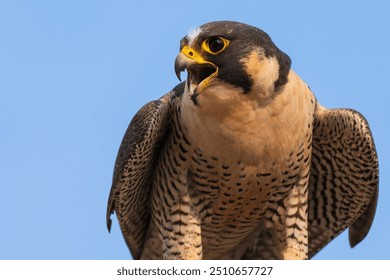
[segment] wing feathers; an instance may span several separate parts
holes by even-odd
[[[309,190],[309,256],[311,257],[349,226],[350,243],[352,247],[359,243],[367,234],[374,218],[378,193],[378,161],[374,143],[368,124],[362,115],[355,111],[347,109],[328,110],[318,105],[315,118],[313,137],[312,163]]]
[[[356,222],[349,227],[349,242],[351,247],[353,248],[365,238],[369,231],[373,221],[375,215],[378,197],[378,188],[375,188],[374,194],[371,201],[369,205],[363,213],[357,220]]]
[[[147,104],[139,110],[132,120],[124,136],[118,152],[115,164],[112,186],[108,202],[107,215],[107,226],[110,231],[111,223],[110,215],[115,211],[124,237],[129,248],[132,254],[135,259],[139,257],[141,253],[145,235],[149,222],[150,216],[149,202],[151,187],[151,181],[156,158],[158,157],[160,145],[164,138],[168,130],[168,123],[169,101],[172,91],[157,101],[153,101]]]

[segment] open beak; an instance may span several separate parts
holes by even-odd
[[[180,73],[186,69],[188,73],[188,83],[190,88],[190,92],[195,92],[199,93],[205,89],[212,78],[218,74],[218,67],[214,64],[210,62],[205,60],[199,53],[192,48],[188,46],[184,46],[176,58],[175,63],[175,72],[179,80],[181,80]]]

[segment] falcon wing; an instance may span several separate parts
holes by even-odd
[[[160,148],[169,132],[169,119],[170,103],[171,97],[176,93],[173,90],[158,100],[148,103],[139,110],[132,120],[124,136],[117,155],[115,165],[112,185],[108,201],[107,214],[106,218],[108,230],[110,231],[111,225],[110,215],[115,211],[125,240],[135,260],[141,256],[145,236],[149,225],[150,217],[150,196],[155,164],[160,152]]]
[[[328,110],[318,104],[315,117],[312,146],[312,158],[309,191],[309,259],[349,226],[349,241],[352,248],[366,237],[371,226],[375,214],[378,195],[378,160],[374,143],[368,123],[360,113],[349,109]]]

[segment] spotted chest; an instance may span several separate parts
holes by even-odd
[[[217,157],[206,158],[200,149],[195,149],[191,159],[191,167],[189,173],[189,187],[191,191],[191,195],[202,221],[202,241],[204,245],[203,253],[206,258],[218,258],[222,256],[226,257],[227,252],[234,254],[232,250],[254,230],[262,218],[267,218],[271,221],[275,219],[274,214],[286,207],[284,200],[291,189],[302,179],[302,175],[308,168],[310,160],[310,153],[304,151],[307,147],[303,145],[295,154],[291,153],[284,163],[272,163],[268,169],[259,169],[255,166],[246,165],[244,161],[240,161],[222,165]]]
[[[204,258],[221,258],[234,253],[234,248],[251,232],[270,209],[276,212],[290,188],[298,181],[303,168],[309,165],[310,153],[306,152],[310,146],[310,137],[296,149],[296,153],[291,151],[287,157],[266,165],[256,165],[248,164],[242,157],[231,160],[227,151],[225,156],[208,155],[188,138],[180,122],[180,110],[177,110],[174,115],[172,132],[167,140],[156,170],[153,198],[153,215],[155,223],[159,226],[160,235],[164,236],[162,231],[176,231],[180,236],[181,232],[173,225],[180,225],[180,229],[187,227],[191,210],[198,219],[201,232],[199,237],[203,246],[202,254]],[[173,220],[172,224],[167,224],[166,220]]]

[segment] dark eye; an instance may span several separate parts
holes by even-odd
[[[202,45],[202,49],[205,50],[205,51],[215,55],[220,53],[225,50],[228,46],[230,42],[229,40],[223,37],[211,37],[203,41]]]
[[[225,45],[225,43],[223,39],[219,37],[214,37],[216,38],[211,38],[208,43],[208,44],[210,51],[216,53],[224,49]]]

